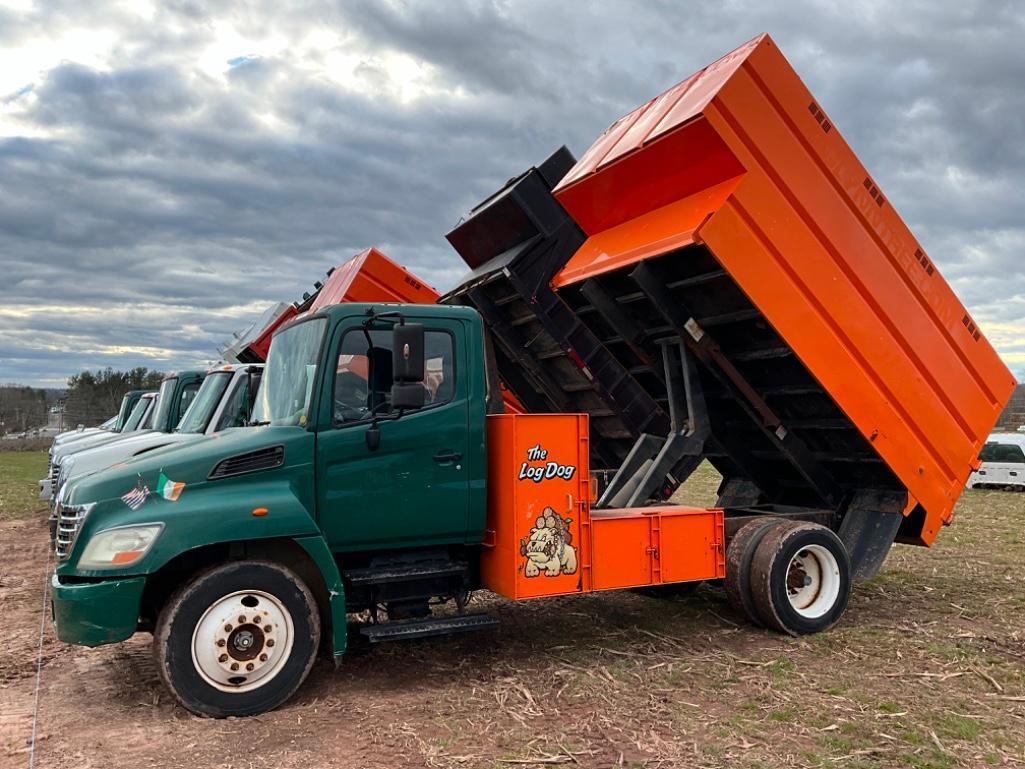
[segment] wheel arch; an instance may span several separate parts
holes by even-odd
[[[166,602],[178,587],[204,570],[233,561],[260,559],[277,563],[293,571],[305,582],[316,600],[321,621],[321,652],[338,659],[346,649],[346,620],[344,592],[339,570],[323,538],[318,536],[293,538],[285,537],[251,540],[225,541],[207,544],[182,552],[169,560],[147,577],[140,610],[142,629],[151,629]]]

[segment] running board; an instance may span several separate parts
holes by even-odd
[[[376,585],[399,582],[417,581],[442,577],[448,577],[466,574],[468,569],[467,564],[447,561],[423,562],[410,565],[400,565],[389,567],[377,567],[348,569],[343,572],[343,576],[348,584],[353,586]]]
[[[456,615],[449,617],[420,619],[392,622],[361,627],[359,632],[368,639],[370,643],[445,635],[460,632],[466,632],[496,627],[499,623],[498,618],[485,613]]]

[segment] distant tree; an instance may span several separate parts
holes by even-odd
[[[46,426],[48,417],[48,408],[47,391],[17,384],[0,385],[0,434],[24,431]]]
[[[141,366],[127,371],[120,371],[109,367],[93,371],[85,371],[69,377],[65,409],[65,425],[72,427],[78,424],[93,426],[101,423],[117,413],[124,396],[128,391],[138,389],[153,390],[159,387],[163,374]]]

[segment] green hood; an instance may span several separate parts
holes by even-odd
[[[278,536],[302,536],[317,532],[313,512],[313,456],[314,434],[300,427],[270,426],[232,429],[190,442],[158,449],[80,479],[63,503],[66,507],[88,501],[97,502],[86,517],[68,558],[59,566],[58,573],[92,573],[74,570],[74,564],[91,534],[117,526],[159,522],[166,527],[152,552],[128,571],[143,574],[158,568],[168,558],[192,547],[215,542]],[[229,466],[227,476],[210,478],[214,470],[225,460],[261,451],[272,453],[279,446],[284,457],[265,464],[264,469],[253,469],[251,464]],[[131,505],[124,497],[140,487],[145,490],[141,504]],[[272,513],[265,518],[253,518],[253,507],[269,507]],[[113,568],[103,574],[118,574]]]

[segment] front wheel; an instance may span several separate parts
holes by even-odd
[[[174,593],[161,612],[154,634],[154,654],[161,679],[184,707],[196,714],[217,717],[252,715],[277,708],[297,690],[311,669],[319,643],[320,621],[316,603],[306,584],[295,574],[281,565],[265,561],[237,561],[205,571]]]

